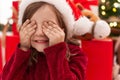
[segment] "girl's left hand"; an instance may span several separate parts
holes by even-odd
[[[64,30],[63,30],[56,24],[50,21],[48,22],[44,22],[42,28],[43,28],[43,32],[49,39],[49,46],[51,46],[58,43],[63,42],[64,42],[65,38],[65,35]]]

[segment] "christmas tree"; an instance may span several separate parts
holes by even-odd
[[[100,0],[99,7],[99,15],[100,17],[108,22],[111,28],[112,32],[111,34],[114,35],[120,35],[120,0]]]

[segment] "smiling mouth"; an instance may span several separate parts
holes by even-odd
[[[48,43],[50,41],[48,40],[34,40],[35,43]]]

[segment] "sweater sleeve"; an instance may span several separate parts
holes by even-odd
[[[86,68],[87,68],[88,60],[87,56],[85,55],[84,51],[82,51],[82,49],[79,46],[75,46],[75,45],[69,45],[69,48],[71,53],[71,57],[70,57],[69,66],[70,66],[70,70],[76,75],[78,80],[86,80]],[[73,55],[73,54],[76,54],[76,55]],[[73,55],[73,56],[72,55]]]
[[[63,42],[58,44],[57,44],[53,46],[49,47],[44,50],[46,55],[47,63],[49,68],[50,76],[50,80],[85,80],[85,74],[87,59],[84,55],[84,53],[80,52],[80,50],[79,46],[70,46],[70,49],[73,49],[69,52],[74,55],[75,53],[75,56],[71,57],[69,62],[66,58],[67,46],[67,44]]]
[[[28,62],[30,55],[30,50],[26,51],[23,51],[17,47],[13,55],[10,59],[5,65],[2,72],[2,80],[19,80],[17,79],[21,80],[21,78],[23,77],[24,71],[25,73],[27,66],[28,68]]]

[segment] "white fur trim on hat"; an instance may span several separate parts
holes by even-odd
[[[22,23],[23,14],[27,6],[32,3],[36,2],[40,2],[40,1],[49,3],[55,6],[63,16],[63,19],[67,27],[68,33],[68,37],[71,37],[72,35],[73,26],[75,21],[72,9],[71,8],[67,2],[65,1],[67,0],[22,0],[22,1],[19,8],[19,14],[18,19],[19,17],[18,22],[18,24],[21,25]]]

